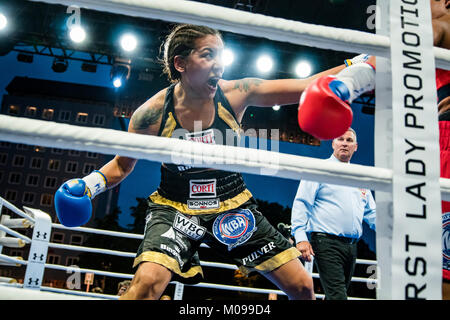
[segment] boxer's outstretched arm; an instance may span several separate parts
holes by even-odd
[[[163,104],[164,100],[160,97],[164,97],[164,92],[159,92],[162,94],[158,94],[151,98],[139,107],[133,114],[130,120],[128,131],[129,133],[133,133],[149,135],[157,135],[161,121],[163,110]],[[102,167],[99,171],[103,173],[107,180],[107,189],[117,185],[127,177],[133,170],[138,159],[117,155],[109,162]]]
[[[336,74],[345,68],[344,64],[303,79],[289,79],[267,80],[255,78],[247,78],[229,81],[221,80],[219,84],[223,90],[233,109],[240,120],[247,106],[271,107],[275,105],[284,105],[297,104],[303,91],[307,88],[308,85],[316,79],[323,76]]]

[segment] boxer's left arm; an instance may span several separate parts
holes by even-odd
[[[303,91],[307,88],[308,85],[316,79],[323,76],[336,74],[345,68],[345,64],[333,68],[304,79],[289,79],[267,80],[255,78],[246,78],[237,80],[227,81],[221,80],[220,85],[223,90],[233,109],[240,120],[247,106],[270,107],[277,105],[284,105],[297,104]]]

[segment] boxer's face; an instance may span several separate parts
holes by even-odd
[[[188,87],[197,97],[213,98],[217,90],[218,79],[221,79],[224,69],[222,58],[222,54],[224,47],[223,41],[220,37],[213,35],[208,35],[196,40],[196,46],[187,58],[183,59],[180,62],[181,69],[179,70],[182,76],[183,85]]]
[[[357,149],[357,144],[355,134],[351,131],[347,131],[345,134],[333,140],[332,145],[333,151],[334,149],[333,155],[339,160],[343,162],[349,162],[353,154]]]
[[[436,19],[441,17],[449,13],[448,10],[450,6],[450,0],[430,0],[430,4],[432,16],[432,19]]]

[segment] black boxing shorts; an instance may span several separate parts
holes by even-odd
[[[138,249],[133,267],[137,267],[140,263],[148,261],[162,265],[173,272],[174,276],[172,280],[190,284],[199,283],[203,277],[203,273],[198,254],[198,249],[201,243],[207,244],[212,250],[228,259],[235,264],[245,273],[256,271],[267,273],[300,256],[300,252],[280,233],[269,222],[257,209],[257,206],[253,198],[238,208],[220,213],[200,215],[192,215],[182,214],[174,208],[166,205],[155,204],[149,198],[144,238]]]

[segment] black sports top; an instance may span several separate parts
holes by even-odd
[[[249,200],[252,196],[246,186],[240,173],[168,163],[162,163],[161,168],[161,181],[158,190],[149,197],[153,202],[174,207],[180,212],[193,215],[217,213],[236,208]],[[165,98],[163,116],[158,135],[161,136],[182,139],[203,143],[237,145],[239,141],[239,135],[240,127],[235,115],[220,87],[218,85],[214,100],[215,114],[213,124],[205,130],[201,128],[193,133],[183,129],[175,115],[173,99],[175,84],[171,84],[167,90]]]

